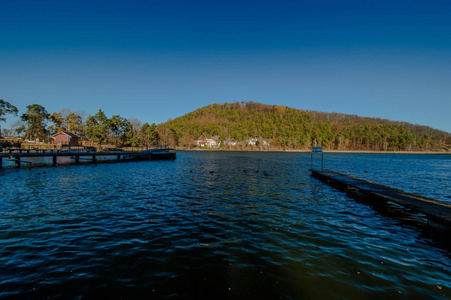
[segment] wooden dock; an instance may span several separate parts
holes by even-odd
[[[75,164],[79,164],[81,160],[96,163],[98,162],[99,157],[117,157],[115,161],[134,160],[146,160],[169,159],[176,159],[176,153],[175,149],[159,148],[141,151],[102,151],[98,152],[75,149],[73,150],[53,150],[31,149],[8,149],[0,153],[0,168],[2,168],[3,163],[3,159],[15,161],[15,165],[18,169],[22,163],[26,163],[30,168],[32,163],[22,159],[25,158],[40,158],[51,157],[53,165],[56,165],[59,157],[68,157],[73,160]]]
[[[392,202],[420,213],[424,214],[427,218],[429,225],[441,231],[451,232],[451,204],[446,203],[411,193],[407,193],[401,190],[378,184],[365,180],[328,170],[311,170],[313,176],[338,188],[349,191],[355,192],[360,196],[369,197],[375,201]]]

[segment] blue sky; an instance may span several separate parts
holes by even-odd
[[[402,1],[398,0],[316,1],[197,1],[193,0],[131,1],[92,1],[74,0],[42,1],[0,0],[0,97],[17,106],[23,114],[28,104],[42,104],[50,113],[68,108],[94,114],[101,108],[109,116],[118,114],[127,118],[135,117],[144,122],[160,123],[213,103],[250,101],[288,106],[301,109],[344,113],[402,121],[425,125],[451,132],[451,1]],[[18,118],[7,117],[9,125]]]

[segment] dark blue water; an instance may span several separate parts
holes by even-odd
[[[191,298],[206,299],[243,298],[250,299],[323,299],[402,298],[443,299],[451,296],[451,252],[421,230],[422,216],[409,215],[395,218],[328,186],[309,175],[310,154],[301,153],[179,152],[176,161],[153,161],[38,168],[0,171],[0,298],[10,299],[110,299]],[[411,155],[325,154],[325,167],[441,200],[450,202],[451,155]]]

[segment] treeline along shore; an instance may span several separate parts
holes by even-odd
[[[78,136],[84,145],[99,145],[106,144],[125,147],[167,147],[183,149],[262,150],[271,150],[306,151],[315,146],[322,146],[325,150],[336,151],[364,151],[439,152],[450,152],[451,144],[451,133],[421,125],[376,118],[361,117],[342,113],[329,113],[296,109],[277,105],[268,105],[252,102],[236,102],[209,105],[172,120],[157,125],[142,122],[135,118],[124,118],[119,115],[108,116],[100,109],[95,115],[89,115],[83,111],[74,111],[64,108],[58,112],[49,113],[44,107],[38,104],[28,105],[26,111],[20,115],[20,120],[1,130],[3,136],[17,137],[29,142],[51,141],[52,136],[60,132],[68,132]],[[18,115],[18,110],[10,103],[0,99],[0,119],[5,122],[7,114]]]
[[[78,141],[85,146],[96,146],[103,145],[106,147],[116,146],[125,147],[156,147],[161,146],[156,124],[143,123],[135,118],[126,119],[118,115],[114,115],[108,118],[101,109],[94,115],[89,115],[84,111],[75,111],[65,108],[58,112],[49,113],[42,105],[37,104],[27,105],[27,111],[20,115],[20,120],[12,124],[9,129],[5,129],[1,130],[2,136],[14,138],[7,139],[3,138],[3,144],[13,144],[17,147],[25,144],[28,146],[33,145],[38,147],[44,144],[52,144],[54,136],[61,132],[67,133],[71,136],[76,136]],[[18,110],[10,103],[0,99],[0,109],[1,117],[4,119],[3,115],[10,114],[18,115]]]

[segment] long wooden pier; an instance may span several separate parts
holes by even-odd
[[[451,232],[451,204],[446,203],[415,194],[405,192],[401,190],[378,184],[365,180],[328,170],[311,170],[313,176],[338,188],[345,190],[356,192],[362,196],[370,197],[375,200],[392,202],[420,213],[426,215],[429,225],[441,231]]]
[[[0,168],[2,168],[3,163],[3,159],[10,160],[15,162],[15,167],[19,168],[23,162],[31,166],[32,163],[22,159],[25,158],[40,158],[51,157],[53,165],[57,165],[58,158],[63,157],[68,157],[73,160],[75,164],[79,164],[81,160],[88,161],[94,163],[98,162],[99,157],[117,157],[116,161],[131,160],[145,160],[168,159],[176,159],[176,153],[175,149],[157,148],[143,151],[104,151],[96,152],[76,149],[72,150],[54,150],[32,149],[8,149],[0,153]]]

